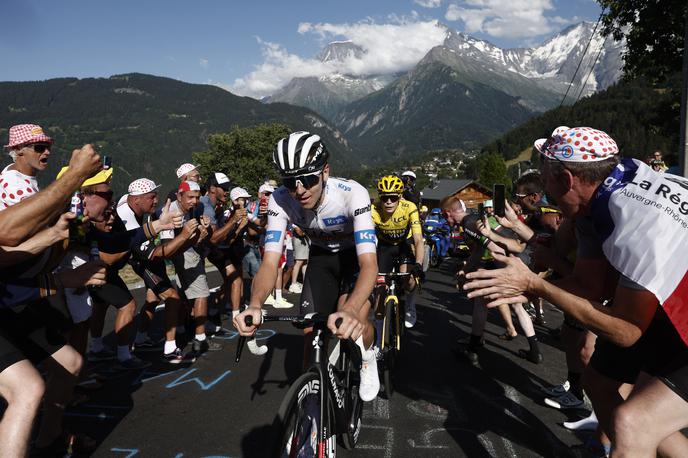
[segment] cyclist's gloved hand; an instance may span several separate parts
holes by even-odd
[[[416,263],[412,268],[411,270],[411,274],[422,281],[426,280],[425,279],[425,275],[423,271],[422,265],[420,263]]]

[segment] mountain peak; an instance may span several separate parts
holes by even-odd
[[[339,61],[341,62],[352,57],[357,58],[361,58],[366,52],[362,47],[349,40],[345,41],[332,41],[315,57],[322,62]]]

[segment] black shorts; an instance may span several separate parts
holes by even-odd
[[[118,309],[123,307],[129,303],[133,298],[126,285],[116,271],[110,270],[108,268],[106,280],[106,283],[100,287],[89,289],[92,299],[96,302],[111,305]]]
[[[652,322],[640,339],[633,346],[625,348],[615,345],[601,338],[597,339],[594,352],[590,362],[591,367],[601,374],[613,380],[620,382],[634,384],[641,370],[658,378],[685,400],[688,401],[688,349],[662,308],[659,307]]]
[[[354,248],[333,253],[316,246],[311,246],[307,270],[305,275],[301,297],[301,313],[316,313],[329,314],[336,311],[339,297],[352,291],[358,276],[359,269],[358,258]]]
[[[0,372],[20,361],[27,359],[35,364],[39,363],[52,355],[67,344],[63,333],[69,328],[71,319],[63,313],[65,312],[54,307],[48,300],[44,299],[27,305],[0,309]]]
[[[387,273],[391,272],[397,260],[404,264],[415,264],[415,258],[411,246],[404,242],[402,242],[396,245],[385,243],[379,240],[377,248],[377,252],[378,272],[383,273]]]
[[[165,262],[160,259],[150,261],[146,261],[136,260],[131,263],[133,269],[142,279],[146,288],[151,290],[158,296],[159,296],[166,291],[173,288],[172,284],[167,274]]]

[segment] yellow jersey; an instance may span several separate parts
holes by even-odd
[[[419,217],[419,213],[415,204],[402,198],[392,215],[386,215],[379,201],[372,205],[372,217],[378,239],[386,243],[396,245],[402,242],[413,234],[417,234],[422,235],[422,229]]]

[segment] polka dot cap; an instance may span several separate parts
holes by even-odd
[[[615,141],[603,131],[587,127],[579,127],[569,128],[562,126],[555,130],[550,138],[546,139],[539,139],[535,141],[534,146],[539,152],[545,156],[567,162],[591,162],[604,160],[611,156],[619,153],[619,149]]]
[[[134,181],[129,185],[128,190],[128,194],[132,196],[136,196],[146,194],[154,191],[158,189],[161,185],[156,185],[152,180],[145,178],[141,178]]]

